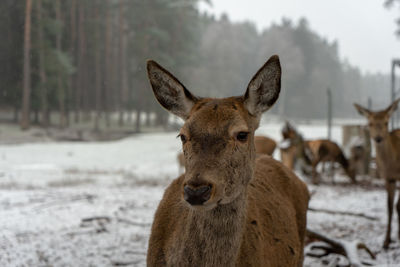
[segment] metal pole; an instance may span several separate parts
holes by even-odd
[[[392,60],[391,73],[391,102],[392,104],[395,99],[395,60]],[[394,129],[395,125],[394,126],[395,120],[394,116],[392,116],[391,121],[391,129]]]
[[[327,111],[327,121],[328,137],[329,141],[331,139],[331,135],[332,121],[332,95],[331,90],[328,86],[327,91],[327,102],[328,100],[327,106],[328,110]]]
[[[368,99],[367,106],[370,111],[372,108],[372,101],[371,97],[368,97]]]

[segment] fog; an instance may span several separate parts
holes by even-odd
[[[326,2],[322,1],[306,1],[300,4],[294,1],[266,2],[214,1],[86,1],[32,1],[32,8],[27,11],[24,1],[1,1],[1,31],[7,38],[0,46],[1,70],[0,74],[1,90],[0,104],[3,121],[22,123],[24,128],[34,125],[67,127],[82,124],[91,125],[95,130],[126,126],[131,131],[141,132],[143,127],[153,129],[159,127],[168,128],[168,115],[159,106],[152,95],[145,71],[146,60],[154,59],[176,76],[190,90],[197,96],[224,97],[243,94],[252,75],[271,55],[279,54],[282,66],[282,95],[272,112],[283,119],[326,119],[327,89],[332,89],[333,118],[358,118],[351,103],[356,102],[367,105],[369,98],[372,107],[378,109],[387,106],[391,100],[390,68],[392,59],[399,55],[395,18],[398,18],[398,4],[395,0],[390,7],[379,1]]]
[[[398,30],[395,22],[398,17],[398,6],[388,8],[383,5],[384,1],[367,0],[367,1],[360,0],[348,1],[344,0],[334,1],[321,1],[315,0],[297,1],[293,0],[271,1],[259,1],[255,0],[245,1],[237,1],[222,0],[212,2],[212,6],[201,1],[200,9],[217,16],[226,13],[234,21],[243,21],[248,20],[253,21],[259,32],[275,23],[279,23],[283,17],[290,18],[295,21],[303,17],[307,18],[312,29],[325,38],[331,41],[338,40],[339,55],[342,60],[347,60],[351,64],[359,67],[362,72],[373,72],[390,73],[390,61],[395,57],[400,58],[399,39],[394,33]]]

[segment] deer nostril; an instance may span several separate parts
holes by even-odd
[[[184,189],[184,199],[189,203],[192,205],[201,205],[209,199],[211,195],[211,189],[212,187],[210,185],[193,188],[185,184]]]
[[[378,144],[379,143],[384,139],[382,137],[378,136],[376,138],[375,136],[375,140]]]
[[[203,186],[196,190],[196,193],[199,195],[203,195],[210,191],[211,189],[211,187],[209,186]]]

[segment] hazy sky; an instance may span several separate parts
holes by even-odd
[[[296,23],[300,17],[306,17],[312,30],[331,41],[338,40],[339,44],[339,51],[341,59],[347,59],[351,64],[359,67],[362,71],[390,73],[391,59],[395,57],[400,58],[400,39],[394,35],[396,28],[395,19],[400,16],[400,11],[397,5],[388,10],[383,6],[384,0],[292,0],[277,0],[273,1],[253,0],[212,0],[212,6],[201,3],[200,9],[215,14],[219,17],[221,13],[227,13],[231,21],[241,21],[248,20],[253,21],[259,30],[269,26],[274,22],[280,23],[282,17],[292,18]]]

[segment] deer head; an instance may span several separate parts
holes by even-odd
[[[357,104],[354,104],[355,107],[360,114],[366,117],[368,121],[368,125],[371,137],[378,145],[384,140],[385,140],[389,133],[389,129],[388,125],[390,117],[397,108],[400,99],[396,99],[390,106],[383,110],[375,112],[369,110]]]
[[[283,139],[288,139],[292,140],[296,138],[297,136],[297,132],[295,128],[288,122],[290,121],[286,121],[285,124],[285,126],[283,127],[281,132]]]
[[[278,56],[272,56],[251,80],[244,95],[242,96],[219,99],[204,98],[196,97],[170,73],[154,61],[147,61],[148,76],[155,96],[159,103],[169,111],[185,120],[179,135],[182,143],[185,160],[185,167],[186,171],[183,185],[181,189],[181,196],[192,208],[197,209],[210,210],[219,205],[227,204],[233,201],[246,191],[247,186],[252,177],[255,159],[254,133],[258,126],[262,113],[270,108],[276,101],[280,93],[281,70]]]

